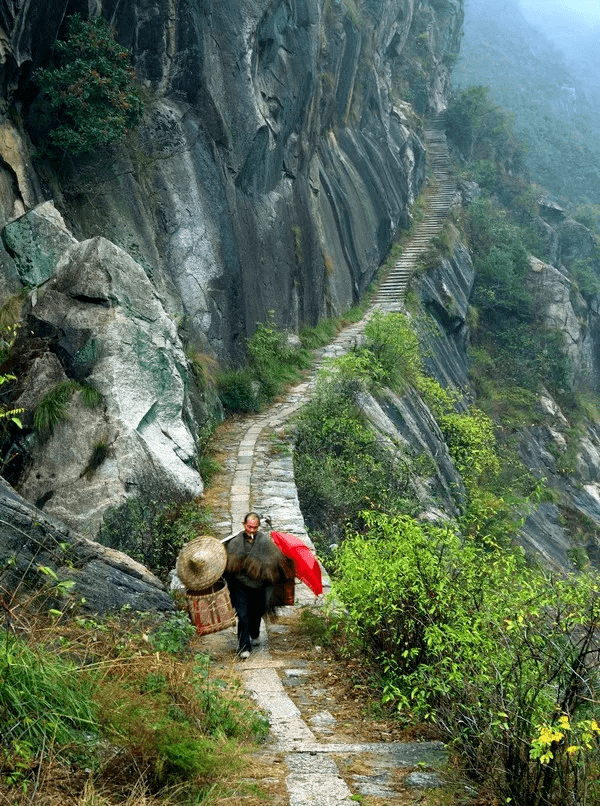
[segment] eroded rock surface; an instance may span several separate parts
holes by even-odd
[[[20,599],[38,595],[41,606],[61,608],[75,604],[78,610],[97,613],[116,611],[125,606],[140,611],[170,611],[174,609],[173,601],[160,581],[144,567],[121,552],[102,546],[73,532],[61,523],[49,517],[19,496],[4,480],[0,479],[0,591],[9,616],[11,609]],[[74,588],[69,588],[70,597],[61,595],[57,586],[62,582],[74,583]]]
[[[100,237],[71,246],[60,261],[50,282],[30,294],[26,305],[24,349],[33,340],[39,341],[40,351],[36,366],[25,379],[17,403],[33,408],[41,404],[44,395],[69,379],[91,387],[101,394],[101,402],[93,408],[86,404],[85,389],[74,388],[67,416],[29,441],[28,462],[18,484],[23,495],[74,528],[95,536],[105,509],[121,505],[126,498],[142,494],[159,498],[189,498],[201,495],[203,483],[194,465],[197,429],[187,391],[187,361],[173,321],[168,317],[143,269],[120,248]]]

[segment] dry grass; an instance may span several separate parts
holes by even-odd
[[[0,806],[174,806],[221,803],[233,796],[245,798],[256,790],[251,761],[261,723],[257,709],[245,693],[233,667],[214,671],[208,659],[189,650],[175,654],[155,651],[147,636],[154,623],[133,616],[100,620],[80,617],[57,625],[47,618],[31,614],[21,620],[20,638],[39,650],[42,665],[45,648],[54,657],[76,665],[79,674],[93,680],[93,693],[100,727],[92,753],[88,749],[84,756],[72,755],[69,763],[50,740],[21,767],[14,752],[6,755],[0,771]],[[11,784],[6,777],[10,772],[16,778]]]

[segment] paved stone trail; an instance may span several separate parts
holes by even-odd
[[[314,548],[304,524],[295,486],[291,450],[285,431],[288,422],[311,396],[317,372],[327,358],[340,355],[360,341],[366,322],[375,309],[401,309],[408,280],[418,258],[427,248],[432,237],[440,231],[456,188],[448,177],[448,154],[440,120],[429,123],[426,138],[433,175],[433,187],[425,217],[396,265],[382,283],[371,308],[362,321],[344,329],[331,344],[315,353],[315,363],[309,377],[290,391],[286,398],[259,415],[234,420],[223,430],[218,445],[223,469],[217,491],[208,490],[209,503],[216,516],[214,530],[220,538],[240,529],[245,514],[251,510],[270,516],[275,529],[296,535]],[[440,742],[361,742],[359,727],[354,737],[339,731],[335,718],[325,709],[314,713],[315,707],[310,708],[310,726],[287,693],[294,680],[310,674],[309,663],[297,669],[286,667],[286,661],[274,659],[269,653],[269,633],[285,630],[285,626],[275,624],[261,631],[261,648],[236,666],[246,688],[269,716],[271,735],[268,751],[283,754],[287,768],[286,780],[290,806],[350,806],[361,795],[384,799],[389,806],[407,801],[393,786],[394,772],[401,768],[423,768],[429,772],[415,771],[403,779],[403,786],[421,788],[442,785],[442,780],[435,770],[443,764],[444,750]],[[231,629],[204,638],[208,651],[217,644],[235,656],[236,642],[235,630]],[[296,582],[296,606],[282,609],[289,612],[303,605],[319,604],[311,591],[301,583]],[[348,766],[348,760],[358,756],[371,759],[361,774],[340,771],[339,764]],[[316,689],[314,695],[317,702],[323,694]],[[329,588],[326,577],[324,596]]]

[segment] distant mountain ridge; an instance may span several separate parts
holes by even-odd
[[[544,0],[522,0],[523,13],[530,23],[543,32],[559,49],[564,55],[570,70],[582,84],[589,100],[595,104],[600,102],[600,58],[598,50],[600,39],[600,20],[595,21],[567,7],[562,8],[554,4],[550,5]]]
[[[566,58],[555,43],[530,22],[531,14],[526,16],[518,0],[504,0],[498,3],[487,0],[467,0],[465,7],[464,38],[453,78],[456,89],[479,84],[490,86],[492,99],[513,115],[516,132],[527,148],[527,164],[533,180],[545,187],[564,204],[600,203],[600,124],[594,109],[594,98],[589,85],[584,85],[568,66]]]

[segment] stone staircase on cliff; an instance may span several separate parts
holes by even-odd
[[[456,185],[450,174],[450,161],[444,127],[444,117],[442,113],[428,121],[425,130],[425,141],[431,174],[425,214],[401,255],[380,285],[372,304],[380,309],[397,310],[403,307],[404,296],[411,276],[420,257],[424,256],[431,244],[431,239],[441,231],[456,192]]]

